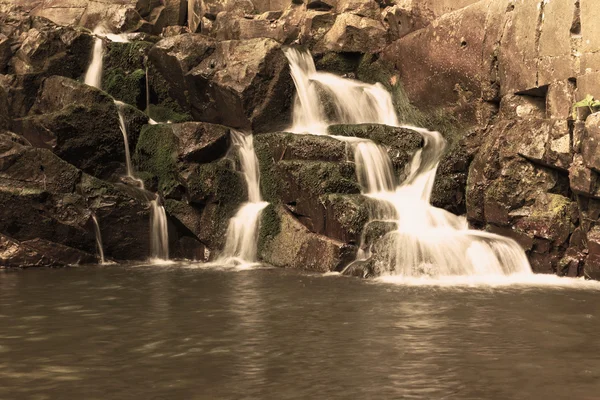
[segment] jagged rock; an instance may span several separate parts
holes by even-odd
[[[576,206],[567,198],[561,195],[544,193],[539,195],[531,206],[525,206],[514,212],[520,217],[514,226],[517,230],[527,232],[537,238],[545,239],[551,242],[554,246],[559,246],[565,243],[574,229],[573,223]]]
[[[148,125],[142,129],[133,160],[138,170],[151,176],[142,176],[147,180],[152,176],[157,177],[159,190],[165,197],[181,199],[184,195],[191,196],[190,201],[198,201],[196,193],[196,182],[206,178],[210,178],[205,175],[197,176],[200,172],[194,164],[199,163],[209,163],[217,160],[227,153],[230,142],[229,129],[222,126],[205,123],[191,122],[193,123]],[[225,170],[231,170],[227,165],[220,163]]]
[[[268,19],[269,15],[262,15],[255,18],[249,18],[234,12],[223,12],[219,13],[213,27],[211,29],[217,40],[245,40],[259,38],[270,38],[275,40],[280,43],[288,44],[292,42],[297,38],[299,30],[297,27],[298,21],[296,9],[289,9],[286,13],[279,17],[274,19]]]
[[[7,85],[5,85],[4,80],[0,78],[0,129],[9,129],[11,125],[10,111],[9,104],[9,89]]]
[[[301,22],[299,41],[301,44],[309,48],[313,48],[316,43],[320,42],[332,27],[336,20],[335,14],[328,12],[308,10],[305,14]]]
[[[336,6],[338,2],[337,0],[306,0],[305,2],[308,9],[312,9],[324,11],[328,11],[334,9]]]
[[[121,168],[125,158],[123,139],[117,109],[113,100],[103,92],[91,87],[63,77],[55,76],[45,80],[36,101],[28,117],[15,120],[14,129],[20,133],[34,146],[51,149],[60,157],[86,172],[99,177],[108,177]],[[130,144],[134,147],[141,127],[147,121],[147,117],[132,108],[126,108],[125,118]]]
[[[311,270],[320,272],[339,271],[354,259],[356,248],[311,232],[284,209],[280,207],[269,206],[263,211],[259,237],[259,255],[264,262],[279,267]]]
[[[204,59],[214,51],[215,47],[214,39],[198,34],[185,34],[164,39],[157,43],[148,53],[149,60],[157,72],[150,75],[152,90],[157,93],[152,97],[162,98],[163,102],[168,97],[175,99],[182,111],[190,113],[191,108],[189,90],[190,83],[186,75]],[[166,122],[165,118],[156,120]],[[171,107],[174,111],[178,111],[175,107]],[[154,112],[151,116],[156,119]],[[165,82],[162,86],[160,80]]]
[[[151,11],[155,8],[161,5],[161,0],[137,0],[136,3],[136,10],[140,15],[140,16],[144,18],[150,15]]]
[[[221,160],[223,161],[198,165],[188,168],[181,178],[185,183],[189,201],[196,204],[221,203],[231,204],[234,207],[244,202],[248,198],[247,189],[242,175],[233,168],[229,160]]]
[[[236,128],[251,129],[255,132],[275,131],[289,124],[289,118],[293,86],[287,62],[279,44],[271,39],[253,39],[242,41],[226,41],[218,43],[214,52],[186,75],[192,116],[197,120],[222,124]]]
[[[344,13],[337,16],[332,26],[319,42],[315,46],[314,51],[319,52],[330,51],[345,52],[376,53],[385,47],[387,43],[387,32],[381,22],[377,20],[359,16],[355,14]]]
[[[412,4],[408,2],[405,2],[391,6],[386,7],[382,14],[384,23],[387,27],[391,40],[397,40],[416,30],[423,28],[429,23],[428,16],[423,15],[417,4]]]
[[[8,68],[9,62],[12,56],[11,41],[6,35],[0,33],[0,74],[6,73]]]
[[[380,15],[380,8],[375,0],[337,0],[335,6],[336,12],[340,13],[348,13],[355,14],[362,17],[366,17],[372,19],[378,19]]]
[[[12,47],[14,55],[9,63],[8,71],[18,75],[33,74],[46,76],[55,75],[61,75],[74,78],[80,77],[87,68],[93,44],[93,38],[90,34],[78,29],[57,26],[44,18],[34,17],[20,19],[18,18],[13,22],[16,26],[12,34]]]
[[[60,244],[38,239],[22,242],[17,241],[5,235],[0,234],[0,267],[49,267],[73,265],[96,262],[96,257],[90,254]]]
[[[542,147],[547,139],[547,133],[537,140],[532,139],[530,124],[539,122],[522,122],[502,121],[494,126],[488,134],[470,167],[467,188],[467,217],[474,222],[489,222],[500,225],[508,225],[512,219],[509,213],[521,207],[526,202],[535,200],[541,193],[547,192],[559,184],[559,178],[556,172],[542,167],[535,166],[521,157],[525,155],[534,161],[539,159],[538,155],[542,152],[538,141],[542,142]]]
[[[569,175],[570,187],[573,192],[580,195],[594,197],[600,194],[600,193],[596,193],[597,177],[597,173],[586,167],[584,163],[583,158],[580,154],[575,154],[573,162],[569,170]]]

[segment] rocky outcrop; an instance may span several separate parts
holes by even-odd
[[[257,39],[219,42],[215,44],[211,39],[198,35],[184,35],[160,41],[150,52],[150,58],[169,85],[169,91],[182,107],[189,111],[194,119],[200,121],[222,124],[236,128],[251,129],[257,132],[272,131],[289,123],[290,100],[293,86],[287,68],[287,62],[278,43],[270,39]]]
[[[55,76],[44,81],[34,104],[27,117],[15,120],[14,129],[25,137],[33,146],[50,149],[63,159],[86,172],[98,177],[107,178],[121,170],[125,154],[117,107],[114,100],[101,91],[67,78]],[[142,125],[147,122],[147,118],[136,109],[124,107],[125,120],[130,145],[134,147]]]

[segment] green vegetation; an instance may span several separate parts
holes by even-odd
[[[585,99],[582,100],[574,104],[572,108],[573,110],[573,119],[577,119],[577,109],[586,107],[589,108],[590,112],[593,113],[596,111],[600,110],[600,100],[595,100],[593,96],[588,94]]]

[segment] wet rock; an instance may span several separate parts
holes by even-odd
[[[514,213],[522,216],[514,225],[516,229],[533,234],[535,237],[545,239],[551,242],[557,247],[565,243],[574,229],[573,223],[576,207],[569,199],[563,196],[555,194],[544,193],[538,196],[532,206],[525,206]]]
[[[271,39],[254,39],[243,41],[227,41],[218,43],[214,52],[187,74],[188,89],[190,94],[191,112],[195,120],[222,124],[236,128],[251,129],[255,132],[263,132],[276,131],[288,125],[293,87],[286,60],[279,44]]]
[[[204,204],[211,203],[228,203],[233,205],[242,204],[247,198],[247,189],[242,174],[234,170],[229,160],[220,160],[222,161],[206,164],[196,165],[188,169],[183,175],[187,191],[187,196],[192,203]]]
[[[333,13],[313,10],[308,10],[302,20],[301,25],[299,41],[302,45],[312,49],[318,43],[323,40],[324,37],[329,31],[335,23],[336,17]]]
[[[122,168],[125,158],[122,133],[120,127],[117,109],[113,100],[103,92],[67,78],[55,76],[45,80],[29,116],[15,121],[14,126],[15,130],[23,135],[33,146],[50,149],[60,157],[86,172],[98,177],[107,178]],[[132,109],[125,113],[130,141],[134,146],[141,127],[148,119],[142,114]]]
[[[522,95],[507,95],[502,98],[500,105],[500,116],[505,119],[544,119],[546,116],[546,108],[545,99],[542,97],[538,97]]]
[[[281,207],[268,206],[263,212],[259,237],[259,255],[264,262],[279,267],[309,270],[320,272],[339,271],[354,259],[356,248],[311,232],[291,215]]]
[[[224,126],[205,123],[189,122],[188,123],[176,124],[171,125],[173,133],[178,139],[178,158],[184,162],[206,163],[214,161],[227,153],[231,143],[230,130]]]

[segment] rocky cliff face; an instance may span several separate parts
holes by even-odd
[[[124,149],[114,98],[128,104],[125,116],[136,173],[150,192],[158,192],[165,200],[172,248],[179,257],[203,259],[222,248],[227,222],[246,197],[238,159],[231,149],[230,128],[254,132],[262,175],[263,197],[272,204],[264,212],[258,248],[263,260],[274,265],[327,271],[343,268],[357,251],[368,207],[355,178],[344,144],[329,138],[286,134],[295,92],[282,48],[290,45],[307,47],[315,56],[317,68],[368,82],[380,82],[391,92],[401,121],[441,131],[450,144],[440,167],[433,193],[434,205],[467,216],[472,226],[511,236],[525,248],[535,271],[574,276],[600,276],[600,235],[596,223],[600,215],[599,163],[596,148],[600,133],[600,116],[593,104],[573,109],[573,104],[591,96],[600,97],[600,15],[592,0],[392,0],[100,0],[94,1],[0,0],[0,124],[2,147],[0,167],[4,208],[0,233],[0,259],[4,265],[57,265],[89,261],[95,252],[91,214],[98,216],[108,257],[119,259],[144,259],[148,250],[148,193],[123,185]],[[335,134],[365,135],[389,148],[399,174],[421,143],[384,126],[335,127]],[[101,22],[113,33],[129,33],[130,43],[104,42],[103,92],[82,84],[95,38],[91,31]],[[147,126],[148,116],[161,124]]]

